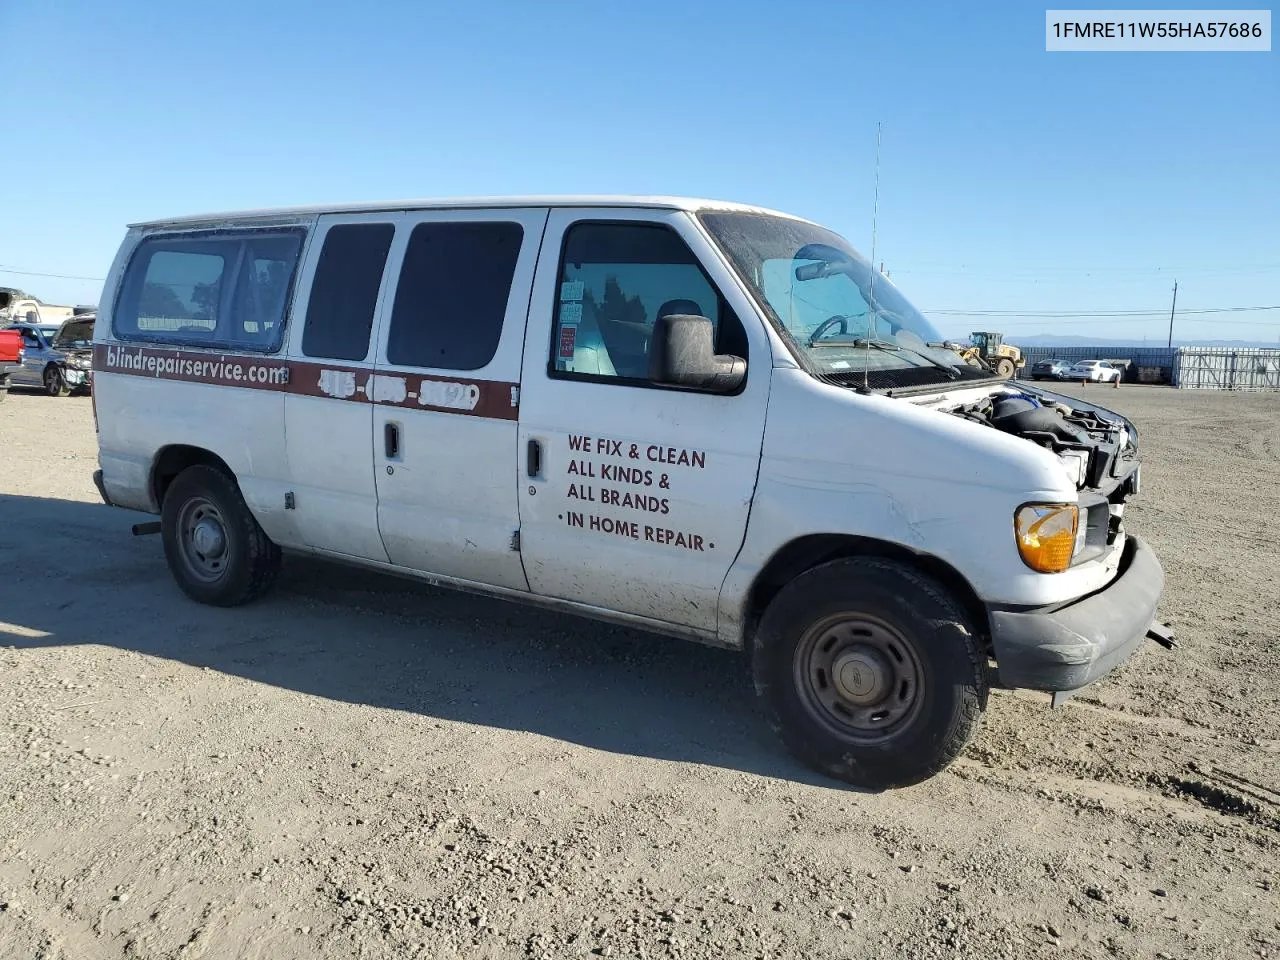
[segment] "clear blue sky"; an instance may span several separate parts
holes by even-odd
[[[102,278],[128,221],[152,217],[266,205],[462,194],[601,192],[692,194],[764,204],[823,221],[870,255],[876,120],[884,121],[877,254],[904,291],[951,336],[977,329],[1164,338],[1167,320],[966,317],[934,310],[1167,310],[1175,276],[1179,309],[1280,304],[1280,54],[1052,54],[1044,52],[1044,4],[878,4],[687,0],[450,3],[221,0],[217,3],[0,0],[0,32],[8,48],[0,92],[0,264],[6,269]],[[1280,340],[1280,310],[1181,321],[1176,335]],[[97,302],[100,283],[0,272],[0,285],[19,286],[51,302]]]

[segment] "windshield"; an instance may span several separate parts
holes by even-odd
[[[878,273],[842,236],[815,225],[768,214],[705,211],[699,217],[786,340],[820,375],[847,383],[865,383],[876,389],[932,384],[954,379],[981,379],[991,376],[986,370],[967,364],[959,354],[943,345],[941,335],[883,274]]]
[[[68,322],[61,328],[53,344],[55,347],[64,348],[89,347],[92,343],[94,322],[92,318],[88,320]]]

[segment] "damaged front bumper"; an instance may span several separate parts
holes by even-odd
[[[68,386],[74,390],[91,390],[93,383],[93,370],[88,368],[74,367],[65,363],[62,368],[63,376]]]
[[[1149,635],[1166,646],[1172,646],[1172,633],[1154,622],[1155,611],[1163,589],[1164,573],[1153,550],[1140,538],[1128,537],[1117,575],[1102,591],[1060,607],[1030,610],[990,610],[990,619],[999,686],[1055,692],[1055,701],[1097,680],[1126,661]]]

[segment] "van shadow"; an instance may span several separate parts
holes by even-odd
[[[742,655],[507,602],[429,587],[415,581],[292,555],[274,591],[255,604],[228,610],[199,605],[182,595],[168,573],[159,537],[131,537],[129,525],[150,518],[104,505],[0,494],[0,647],[102,644],[181,662],[318,697],[546,736],[617,754],[711,765],[826,787],[843,786],[808,771],[788,754],[760,717]]]

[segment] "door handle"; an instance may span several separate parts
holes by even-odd
[[[399,428],[397,424],[392,422],[386,422],[384,425],[384,442],[385,454],[388,459],[397,459],[400,454],[400,445]]]
[[[541,445],[539,441],[530,438],[527,444],[527,472],[529,477],[539,477],[541,473]]]

